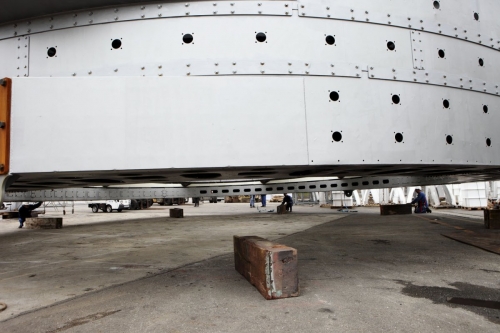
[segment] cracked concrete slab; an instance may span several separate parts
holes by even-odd
[[[442,237],[442,233],[459,228],[472,229],[481,227],[481,221],[437,213],[429,215],[424,219],[414,215],[398,216],[380,216],[377,208],[359,209],[359,213],[344,214],[315,207],[297,207],[296,213],[286,215],[249,213],[245,204],[227,204],[208,209],[192,223],[186,220],[172,222],[155,219],[141,221],[137,224],[132,220],[122,225],[116,222],[107,222],[68,228],[68,241],[57,248],[57,239],[39,237],[37,230],[2,236],[2,249],[20,261],[19,274],[13,274],[9,279],[19,280],[20,288],[13,291],[0,280],[0,297],[24,295],[23,301],[33,305],[28,312],[11,316],[8,309],[3,312],[9,314],[0,324],[1,332],[288,332],[499,332],[500,310],[447,302],[454,298],[478,299],[485,301],[500,301],[500,256]],[[234,269],[231,236],[240,232],[275,239],[298,250],[301,295],[296,298],[267,301]],[[29,261],[30,248],[38,237],[55,248],[46,259],[37,257]],[[30,303],[40,289],[61,299],[38,304]],[[60,291],[60,283],[75,284],[76,296],[68,296]],[[52,257],[56,259],[55,272],[36,270]],[[15,243],[28,247],[17,256]],[[108,248],[118,247],[107,255],[102,246],[108,242]],[[15,263],[10,263],[4,271],[16,270]],[[225,209],[232,210],[230,215],[216,214]],[[440,224],[432,223],[434,218],[440,219]],[[150,246],[143,238],[153,240]],[[50,287],[51,276],[56,283]],[[4,240],[13,242],[6,247]],[[85,240],[79,239],[76,235],[85,236]]]

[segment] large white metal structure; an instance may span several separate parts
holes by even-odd
[[[11,101],[4,100],[10,111],[10,120],[2,119],[10,139],[0,143],[6,154],[3,170],[8,201],[37,197],[49,189],[151,182],[183,184],[185,189],[201,180],[210,181],[292,179],[307,176],[340,178],[339,184],[347,183],[346,189],[363,188],[394,187],[379,181],[396,179],[399,186],[451,183],[499,178],[500,106],[500,24],[497,18],[500,2],[492,0],[388,0],[214,1],[184,2],[110,1],[17,1],[5,1],[0,20],[0,77],[10,77],[0,89],[11,89]],[[38,194],[20,193],[26,190],[42,190]],[[114,149],[102,149],[104,141]]]

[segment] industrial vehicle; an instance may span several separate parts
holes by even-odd
[[[121,212],[124,208],[124,205],[118,200],[108,200],[104,202],[93,202],[88,204],[88,207],[91,208],[93,213],[97,213],[100,210],[104,212],[110,213],[113,211]]]

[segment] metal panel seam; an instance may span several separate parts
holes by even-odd
[[[309,139],[308,132],[307,112],[306,93],[306,89],[305,84],[306,86],[305,78],[302,79],[303,83],[303,87],[304,107],[304,111],[306,136],[306,140],[307,158],[307,164],[310,164],[309,148],[309,144],[308,139]]]

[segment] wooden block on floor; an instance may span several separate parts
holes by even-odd
[[[255,286],[266,299],[278,299],[299,296],[298,264],[297,250],[287,246],[271,242],[265,239],[255,236],[243,236],[245,237],[234,236],[234,247],[235,269],[248,280],[251,284]]]
[[[286,205],[278,205],[277,208],[277,213],[280,214],[285,214],[287,213],[286,209]]]
[[[27,218],[25,222],[25,227],[28,229],[59,229],[63,227],[63,219],[62,217],[52,218],[40,218],[36,217],[38,218]]]
[[[170,210],[170,217],[175,218],[183,218],[183,209],[177,208],[173,208],[171,209]]]
[[[2,217],[2,219],[8,219],[19,218],[19,213],[16,211],[10,211],[12,212],[7,212],[1,213]]]
[[[380,214],[383,215],[399,215],[412,214],[412,210],[413,206],[409,204],[397,204],[395,205],[380,205]]]
[[[484,210],[484,224],[486,229],[500,229],[500,210]]]

